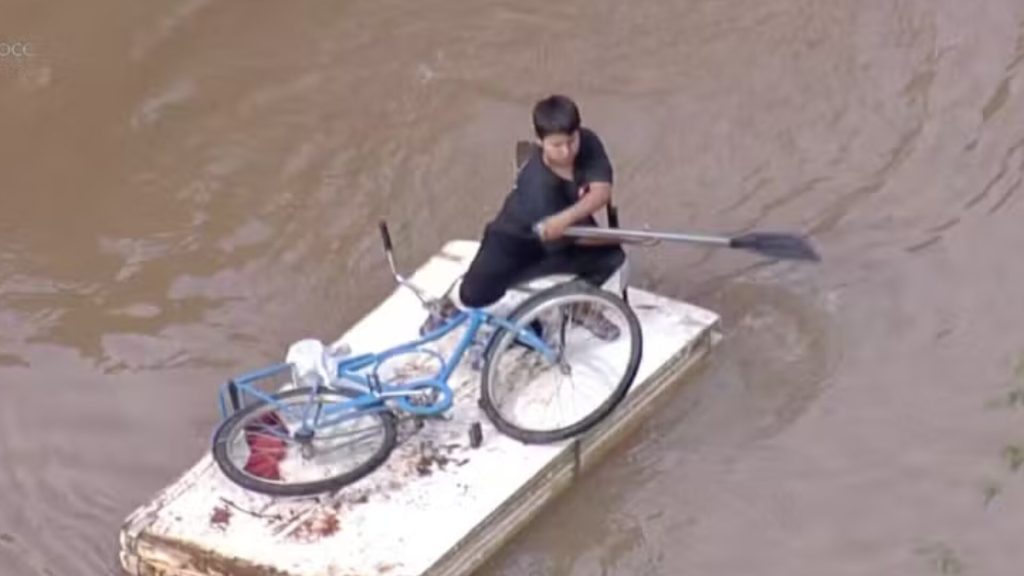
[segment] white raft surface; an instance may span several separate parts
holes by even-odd
[[[120,534],[120,562],[128,574],[171,576],[225,575],[270,576],[426,576],[471,574],[556,496],[601,459],[608,449],[649,416],[651,408],[690,373],[718,339],[718,316],[707,310],[631,287],[627,296],[642,325],[643,354],[639,372],[627,397],[608,418],[582,436],[554,444],[529,446],[497,432],[477,404],[480,374],[465,359],[449,381],[456,394],[454,407],[441,419],[429,419],[417,427],[410,418],[400,424],[399,443],[386,464],[368,476],[332,495],[277,499],[242,489],[226,478],[207,452],[194,466],[126,519]],[[413,294],[401,286],[340,338],[357,354],[378,350],[413,339],[427,314]],[[466,269],[479,243],[454,239],[409,278],[432,295],[439,295]],[[469,427],[479,421],[484,439],[476,449],[470,445]],[[441,342],[451,346],[462,332],[458,330]]]

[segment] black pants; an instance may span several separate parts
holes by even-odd
[[[578,276],[597,287],[603,285],[625,261],[625,254],[619,245],[589,246],[569,245],[552,252],[545,251],[539,242],[522,240],[488,229],[485,233],[479,250],[462,280],[459,297],[464,305],[470,307],[484,307],[498,301],[513,285],[543,276],[555,274],[570,274]]]

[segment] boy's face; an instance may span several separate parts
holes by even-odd
[[[572,167],[575,159],[579,151],[579,131],[577,130],[570,134],[557,133],[548,135],[541,140],[541,144],[545,160],[550,164],[561,167],[568,168]]]

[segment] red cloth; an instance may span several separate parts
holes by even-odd
[[[249,457],[243,470],[250,474],[268,480],[281,480],[279,462],[285,458],[287,450],[284,438],[288,435],[286,427],[275,412],[269,412],[258,420],[246,426],[246,442],[250,450]]]

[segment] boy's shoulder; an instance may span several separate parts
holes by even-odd
[[[540,146],[531,143],[530,148],[518,171],[516,180],[519,185],[526,183],[535,184],[546,182],[549,178],[550,174],[549,170],[544,166],[542,158],[542,152]]]
[[[579,129],[581,138],[581,140],[585,138],[587,139],[594,140],[600,142],[600,138],[597,134],[595,130],[585,126],[581,126]]]
[[[580,126],[580,149],[581,153],[593,151],[597,150],[604,151],[605,147],[603,142],[599,135],[592,129]]]

